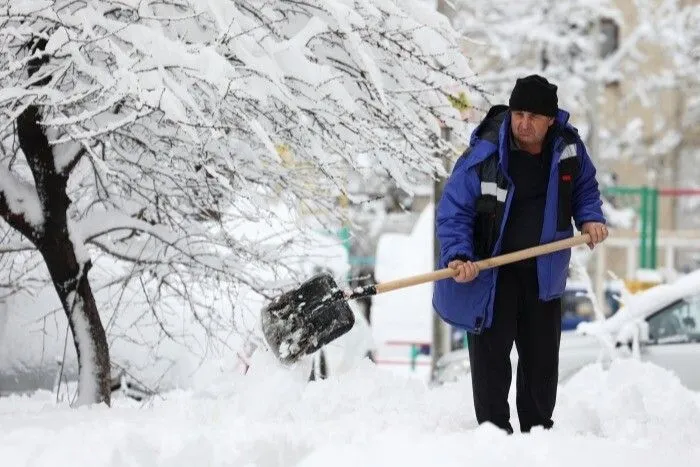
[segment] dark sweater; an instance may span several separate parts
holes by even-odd
[[[549,178],[551,154],[549,138],[545,141],[542,153],[534,155],[519,149],[511,137],[508,161],[508,173],[514,185],[514,192],[503,236],[501,252],[506,253],[538,245],[540,241],[543,223],[547,189]],[[536,267],[536,257],[513,264],[519,267]]]

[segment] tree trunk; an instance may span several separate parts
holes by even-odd
[[[87,275],[91,265],[89,260],[80,261],[76,254],[75,247],[71,239],[67,222],[67,212],[71,201],[65,193],[69,174],[77,159],[63,172],[56,171],[52,150],[40,124],[40,112],[36,106],[30,106],[17,118],[17,132],[20,145],[31,168],[44,216],[43,229],[31,238],[43,256],[68,319],[73,336],[79,364],[79,404],[110,402],[110,363],[106,335],[96,306]]]
[[[111,385],[109,354],[105,331],[101,321],[87,275],[91,263],[78,263],[72,242],[65,231],[47,233],[41,251],[68,319],[78,358],[79,370],[78,405],[104,402],[110,406]]]

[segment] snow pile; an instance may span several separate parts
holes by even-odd
[[[269,354],[257,353],[248,376],[234,375],[220,379],[204,390],[173,392],[142,406],[131,400],[115,399],[114,408],[92,407],[75,410],[54,405],[52,396],[45,392],[30,398],[0,398],[0,420],[13,420],[2,425],[0,456],[7,465],[51,466],[71,461],[71,465],[150,466],[198,465],[313,466],[402,465],[407,466],[452,465],[525,466],[533,465],[602,466],[691,465],[700,454],[695,442],[699,435],[700,396],[683,388],[674,377],[655,367],[627,360],[618,362],[608,371],[590,366],[561,389],[555,429],[509,436],[489,425],[475,427],[469,380],[431,389],[422,382],[397,375],[365,361],[328,380],[306,383],[308,364],[285,370],[274,363]],[[513,421],[517,420],[513,403]]]
[[[649,443],[661,440],[680,449],[696,444],[700,436],[700,395],[685,388],[674,374],[657,366],[632,359],[614,360],[607,372],[599,365],[592,365],[585,368],[568,381],[559,402],[558,410],[561,414],[561,429],[592,433],[599,436],[632,442]],[[696,454],[700,454],[696,447]]]

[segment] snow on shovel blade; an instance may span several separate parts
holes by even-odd
[[[354,316],[346,300],[343,292],[337,285],[331,275],[320,274],[302,283],[299,288],[276,297],[261,311],[261,320],[262,330],[269,348],[282,363],[289,364],[296,362],[305,355],[313,353],[326,344],[349,331],[354,326]]]

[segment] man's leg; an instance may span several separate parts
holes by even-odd
[[[513,429],[509,421],[510,413],[508,398],[512,370],[510,360],[510,353],[515,336],[519,291],[515,275],[507,268],[502,267],[499,271],[495,294],[494,313],[491,327],[478,334],[468,334],[468,343],[475,410],[478,423],[491,422],[512,434]]]
[[[559,350],[561,330],[561,300],[557,299],[544,302],[538,299],[538,286],[536,269],[521,277],[525,290],[525,299],[517,320],[516,346],[519,356],[516,381],[517,396],[516,401],[521,430],[528,433],[533,426],[553,427],[552,414],[555,407],[558,379]]]

